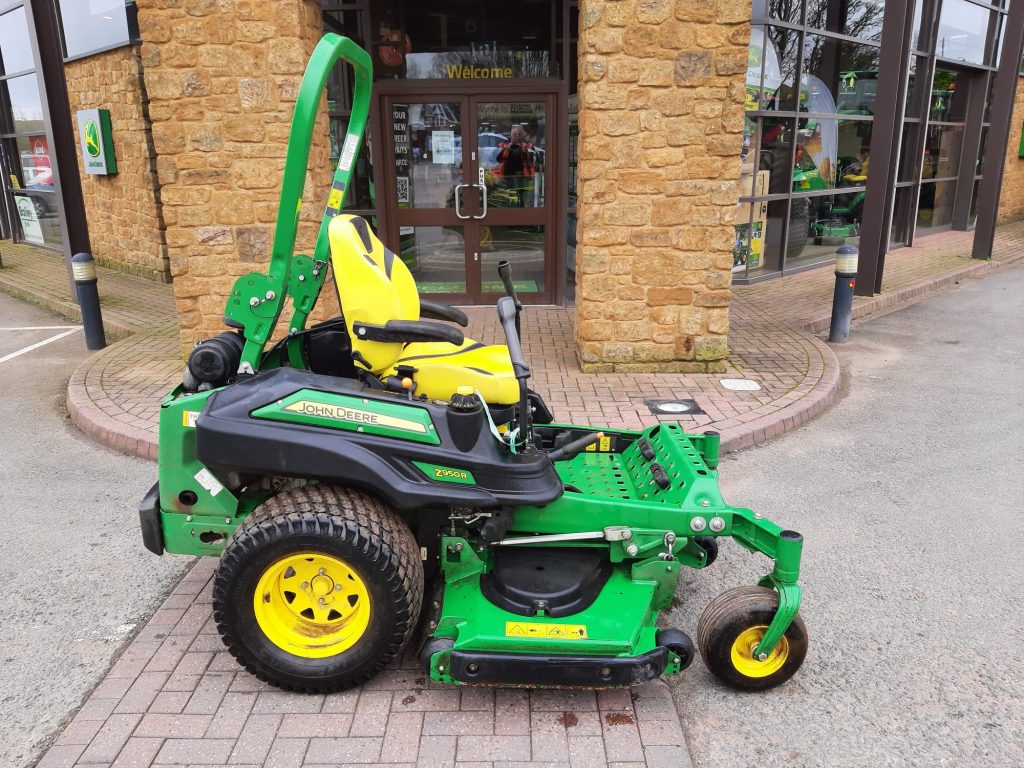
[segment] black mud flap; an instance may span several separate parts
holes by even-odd
[[[668,648],[659,647],[636,657],[609,657],[527,654],[488,652],[452,651],[450,658],[450,674],[454,679],[464,683],[517,685],[547,687],[623,687],[645,683],[659,677],[667,666]]]
[[[156,482],[140,503],[139,510],[140,526],[144,545],[146,549],[157,555],[162,555],[164,551],[164,545],[159,508],[159,486]]]

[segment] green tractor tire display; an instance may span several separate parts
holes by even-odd
[[[143,542],[151,551],[220,557],[212,589],[215,622],[228,650],[252,674],[283,689],[334,692],[364,683],[403,653],[418,653],[430,678],[441,683],[596,688],[638,684],[687,669],[698,651],[716,678],[739,690],[764,690],[789,679],[803,663],[808,635],[799,614],[802,537],[748,509],[725,504],[718,485],[719,436],[711,432],[688,436],[675,422],[632,431],[556,424],[541,396],[528,388],[530,369],[520,345],[520,305],[507,261],[498,267],[507,294],[496,307],[507,345],[488,346],[463,338],[464,312],[419,298],[405,264],[382,245],[363,220],[340,213],[367,119],[372,81],[370,56],[348,39],[328,34],[315,49],[299,90],[283,176],[279,213],[268,271],[239,277],[224,310],[229,331],[195,346],[181,383],[161,402],[158,480],[139,506]],[[313,131],[326,79],[339,59],[355,69],[351,118],[312,255],[294,254],[298,214]],[[659,615],[673,604],[683,568],[704,569],[718,556],[718,540],[727,537],[771,562],[757,585],[737,587],[714,599],[698,622],[696,645],[684,631],[659,624]],[[306,327],[330,268],[333,272],[344,316]],[[282,333],[276,325],[288,300],[291,318]]]

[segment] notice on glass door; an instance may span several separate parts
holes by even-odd
[[[433,163],[438,164],[455,165],[455,148],[454,131],[446,130],[444,131],[433,131],[431,140],[433,156]]]
[[[19,195],[15,197],[19,218],[21,222],[25,242],[43,245],[45,241],[38,215],[39,211],[33,198],[25,195]]]

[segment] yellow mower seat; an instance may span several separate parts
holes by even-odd
[[[353,325],[359,323],[382,326],[390,320],[420,320],[420,301],[414,278],[402,260],[385,247],[362,218],[344,214],[333,217],[328,230],[332,264],[341,308],[351,341],[353,358],[357,366],[383,379],[396,374],[398,365],[414,366],[415,394],[448,401],[460,385],[479,390],[487,404],[508,405],[518,401],[519,389],[507,347],[503,345],[488,345],[467,339],[460,345],[443,342],[411,342],[373,341],[359,337]]]

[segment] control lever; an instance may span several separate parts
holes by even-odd
[[[526,446],[533,446],[530,437],[530,412],[527,381],[530,376],[530,371],[523,354],[518,329],[518,312],[513,298],[506,296],[498,300],[497,307],[498,315],[506,338],[506,342],[514,373],[519,385],[520,394],[519,403],[519,440],[523,441]]]
[[[586,435],[548,453],[548,458],[553,462],[567,458],[571,458],[575,456],[604,437],[604,433],[598,432]]]
[[[505,290],[506,296],[512,299],[515,309],[515,326],[517,335],[521,336],[520,316],[523,306],[517,295],[512,279],[511,270],[511,264],[506,258],[499,262],[497,269]]]

